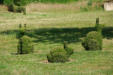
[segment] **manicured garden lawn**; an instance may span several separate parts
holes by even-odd
[[[81,12],[67,11],[55,11],[49,10],[51,11],[45,11],[31,12],[26,15],[24,15],[19,13],[3,12],[0,11],[0,75],[113,75],[113,12],[97,11]],[[97,17],[100,17],[100,24],[104,24],[103,35],[104,39],[103,40],[103,50],[101,51],[85,51],[81,44],[81,39],[89,32],[95,30],[94,25],[95,27],[95,21]],[[22,24],[27,24],[28,30],[30,30],[28,36],[32,37],[34,44],[35,49],[33,54],[16,55],[17,49],[18,39],[17,41],[16,36],[20,22]],[[63,41],[67,41],[69,42],[69,46],[74,49],[74,54],[70,57],[70,62],[62,63],[48,63],[47,60],[46,56],[49,51],[54,48],[59,47],[63,47]]]

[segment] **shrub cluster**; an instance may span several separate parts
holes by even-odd
[[[90,31],[82,42],[83,47],[87,50],[101,50],[102,48],[102,36],[99,32],[93,31],[91,33]]]

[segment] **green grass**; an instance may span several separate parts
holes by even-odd
[[[52,10],[48,11],[44,11],[44,9],[42,13],[42,11],[27,13],[27,15],[26,16],[22,14],[16,13],[5,12],[1,11],[0,14],[0,75],[113,75],[113,12],[98,11],[80,12],[75,13],[73,10],[67,12],[65,11],[54,11]],[[81,39],[86,36],[86,34],[90,31],[96,30],[94,28],[97,16],[98,17],[100,17],[100,23],[105,25],[104,29],[103,30],[103,38],[104,36],[103,43],[103,51],[85,51],[81,45]],[[28,35],[28,36],[32,37],[33,41],[35,45],[35,52],[32,54],[16,55],[17,49],[17,44],[18,40],[16,38],[16,34],[18,29],[18,25],[21,23],[23,24],[26,23],[28,28],[30,31]],[[47,55],[51,49],[58,47],[62,47],[63,45],[63,41],[67,41],[69,42],[69,46],[74,49],[74,54],[70,57],[70,62],[62,63],[47,63],[46,53]]]

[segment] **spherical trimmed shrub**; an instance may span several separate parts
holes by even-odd
[[[33,51],[33,46],[31,38],[27,36],[23,36],[23,37],[19,39],[18,48],[18,53],[21,54],[26,54],[34,52]]]
[[[68,61],[68,57],[66,51],[64,49],[60,48],[56,48],[56,49],[49,52],[51,53],[47,55],[48,62],[53,62],[51,63],[56,62],[63,62],[61,63]]]
[[[87,50],[101,50],[102,48],[102,36],[99,32],[93,31],[91,33],[90,31],[82,42],[82,46]]]

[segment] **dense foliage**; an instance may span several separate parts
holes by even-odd
[[[68,57],[66,51],[64,49],[60,48],[56,48],[56,49],[50,51],[50,52],[47,56],[48,61],[51,62],[64,62],[68,61]]]
[[[87,50],[101,50],[102,48],[102,36],[99,32],[93,31],[91,33],[90,31],[82,42],[83,47]]]
[[[27,36],[23,36],[23,37],[19,39],[18,48],[18,53],[21,54],[27,54],[33,52],[33,46],[31,38]]]

